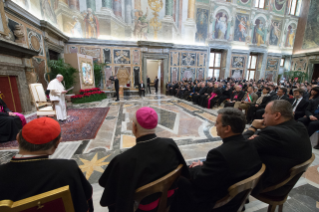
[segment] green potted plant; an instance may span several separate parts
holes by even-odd
[[[95,62],[94,65],[94,71],[95,83],[95,87],[98,88],[102,88],[103,84],[103,80],[102,80],[104,75],[103,72],[103,67],[107,65],[108,64],[103,63],[99,63]]]
[[[68,89],[74,85],[75,77],[75,73],[79,72],[69,64],[65,63],[63,59],[58,59],[60,60],[50,60],[48,63],[48,65],[51,69],[51,73],[50,71],[48,74],[51,80],[55,78],[57,74],[61,74],[63,77],[63,82],[65,89]]]

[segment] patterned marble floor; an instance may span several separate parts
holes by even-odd
[[[204,160],[208,151],[221,145],[222,141],[216,134],[216,130],[214,125],[219,107],[212,110],[204,109],[193,104],[170,96],[160,95],[148,95],[145,97],[128,97],[118,102],[115,102],[111,100],[77,105],[71,107],[78,108],[111,107],[95,139],[66,142],[61,143],[52,158],[63,158],[72,159],[76,161],[86,177],[93,186],[94,190],[93,198],[96,212],[108,210],[99,206],[99,200],[103,190],[98,184],[98,180],[111,160],[117,155],[129,148],[135,145],[135,139],[131,131],[130,115],[143,106],[149,106],[155,109],[159,115],[159,124],[155,133],[161,137],[169,137],[175,140],[188,164],[196,160]],[[319,151],[313,150],[317,157],[307,172],[303,176],[289,195],[289,199],[284,206],[284,211],[319,211]],[[267,211],[267,205],[251,197],[250,198],[250,203],[246,205],[246,212],[256,211],[261,212]],[[8,162],[15,153],[16,155],[16,150],[5,149],[0,151],[0,164]]]

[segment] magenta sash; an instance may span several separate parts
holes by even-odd
[[[26,121],[25,117],[21,114],[16,112],[13,113],[18,116],[20,119],[22,123],[22,127],[27,124]]]
[[[211,96],[211,97],[208,101],[207,109],[208,108],[209,110],[210,106],[210,103],[212,99],[216,96],[218,95],[216,93],[212,93]]]

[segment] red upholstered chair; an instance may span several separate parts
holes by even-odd
[[[73,202],[71,196],[70,189],[69,191],[69,186],[65,186],[60,188],[34,196],[21,200],[14,202],[10,200],[4,200],[0,201],[0,211],[3,212],[74,212]]]

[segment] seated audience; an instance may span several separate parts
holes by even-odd
[[[308,129],[308,133],[309,137],[313,135],[312,134],[318,130],[319,130],[319,98],[315,98],[317,99],[310,100],[309,103],[309,104],[305,112],[305,116],[297,120],[300,122],[304,124]],[[319,148],[319,146],[318,145],[313,148]]]
[[[235,103],[234,108],[239,108],[244,110],[246,115],[248,110],[251,106],[251,105],[255,105],[256,102],[258,98],[258,95],[253,92],[253,87],[251,86],[249,86],[246,93],[240,103],[239,101]]]
[[[200,84],[200,90],[192,96],[192,100],[194,104],[198,104],[199,101],[201,96],[204,95],[207,89],[205,86],[205,84],[206,83],[202,82],[198,84]]]
[[[237,85],[235,88],[235,90],[232,94],[230,100],[226,102],[224,107],[233,107],[236,102],[238,101],[240,102],[244,96],[245,92],[243,90],[242,92],[242,87],[241,85]]]
[[[303,98],[304,89],[295,89],[293,93],[294,95],[294,100],[292,105],[293,109],[294,119],[297,120],[305,115],[305,112],[309,103],[306,99]]]
[[[210,108],[211,108],[216,104],[220,97],[222,92],[222,88],[218,87],[222,84],[215,83],[214,88],[214,89],[207,99],[204,105],[205,106],[209,109]]]
[[[308,100],[312,100],[318,98],[319,96],[319,87],[313,87],[310,92],[310,94]]]
[[[142,80],[141,83],[139,85],[139,91],[140,97],[145,96],[145,85]]]
[[[4,101],[0,98],[0,143],[4,142],[13,141],[15,140],[16,136],[18,133],[26,123],[26,119],[23,115],[19,113],[13,112],[9,109]]]
[[[91,186],[74,160],[56,159],[49,159],[49,155],[53,155],[61,140],[61,129],[58,122],[50,118],[40,118],[32,121],[23,127],[22,131],[16,136],[19,144],[19,153],[8,163],[0,166],[0,200],[8,200],[17,201],[65,186],[69,185],[75,212],[82,212],[93,211],[92,195],[93,191]]]
[[[211,210],[217,201],[228,194],[228,187],[253,175],[259,171],[262,164],[255,148],[252,143],[246,142],[242,134],[245,128],[245,116],[239,110],[232,108],[226,108],[218,111],[216,126],[217,134],[224,140],[222,145],[209,151],[206,160],[203,162],[200,161],[191,163],[190,170],[191,178],[190,182],[183,178],[180,179],[176,203],[174,203],[173,211],[189,212],[213,211]],[[215,211],[236,211],[239,206],[241,198],[238,196],[226,205]]]
[[[207,107],[207,102],[208,96],[209,98],[214,89],[213,84],[212,82],[208,81],[207,84],[207,88],[204,94],[200,96],[199,101],[198,100],[199,105],[203,107]]]
[[[262,161],[266,166],[266,170],[255,192],[257,193],[267,187],[277,184],[286,178],[291,168],[306,161],[312,157],[312,151],[310,141],[306,128],[302,124],[297,122],[293,119],[292,106],[288,101],[282,100],[276,100],[267,104],[263,116],[264,120],[254,120],[251,126],[243,135],[247,139],[255,146],[260,156]],[[273,195],[280,196],[287,192],[284,187],[282,191],[278,191]],[[255,135],[257,129],[262,129],[256,134]]]
[[[114,157],[99,180],[99,184],[105,188],[100,203],[103,207],[107,206],[110,212],[116,211],[121,212],[129,212],[133,211],[134,200],[133,198],[136,189],[160,178],[177,168],[178,164],[183,164],[182,176],[184,176],[188,178],[189,174],[186,164],[174,140],[167,138],[160,138],[156,136],[155,131],[158,121],[158,116],[154,109],[147,107],[143,107],[136,112],[132,119],[132,131],[136,139],[136,145],[122,153]],[[158,201],[159,195],[152,195],[142,200],[138,211],[145,209],[148,211],[156,211],[155,209],[158,205]],[[175,193],[174,187],[170,193]]]

